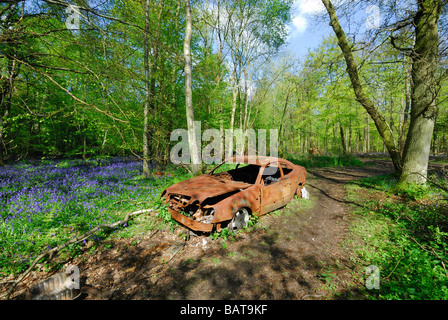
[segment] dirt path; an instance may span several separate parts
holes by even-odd
[[[307,185],[312,200],[305,209],[299,200],[276,213],[262,217],[254,230],[238,234],[235,240],[213,240],[203,237],[197,237],[183,243],[178,236],[167,232],[146,235],[138,240],[121,242],[99,255],[90,257],[86,262],[81,261],[81,282],[84,288],[83,299],[279,299],[329,299],[336,294],[342,298],[356,297],[357,292],[352,273],[354,267],[348,249],[341,245],[347,235],[350,217],[350,203],[344,202],[344,184],[356,179],[392,171],[390,166],[309,170]]]
[[[297,200],[281,210],[262,217],[253,230],[240,233],[232,240],[214,240],[204,237],[195,237],[185,242],[178,235],[163,231],[149,233],[134,239],[118,240],[100,253],[94,254],[87,253],[70,262],[80,268],[82,294],[79,299],[219,299],[333,299],[338,296],[343,299],[356,298],[361,283],[354,283],[354,266],[350,259],[350,249],[342,245],[348,234],[351,206],[345,199],[344,185],[349,181],[392,171],[391,165],[386,162],[376,167],[320,169],[308,170],[307,186],[311,200],[304,203]]]

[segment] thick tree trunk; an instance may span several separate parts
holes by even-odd
[[[185,89],[186,109],[187,123],[188,127],[189,145],[191,165],[192,170],[194,174],[198,173],[201,169],[201,164],[198,151],[198,147],[196,137],[194,125],[194,117],[192,97],[192,68],[191,53],[190,49],[192,36],[192,16],[191,11],[190,0],[185,0],[186,12],[186,31],[184,45],[185,73]]]
[[[437,103],[436,76],[439,39],[438,34],[438,23],[442,7],[442,1],[438,0],[418,1],[418,11],[414,20],[415,30],[415,44],[413,54],[412,76],[413,84],[411,96],[411,109],[409,129],[404,150],[403,168],[399,183],[413,183],[422,184],[426,182],[426,178],[431,143],[438,106]]]

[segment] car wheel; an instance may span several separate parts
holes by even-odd
[[[240,208],[236,213],[229,224],[228,227],[230,230],[235,232],[246,227],[247,227],[249,220],[249,211],[245,208]]]

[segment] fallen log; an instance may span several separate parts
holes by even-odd
[[[62,249],[70,245],[83,241],[101,229],[112,229],[118,226],[126,224],[130,218],[144,213],[150,213],[155,209],[144,209],[128,213],[123,220],[110,224],[101,224],[95,227],[89,231],[70,240],[58,246],[44,251],[39,256],[34,259],[29,268],[16,279],[12,284],[6,293],[1,297],[8,301],[16,286],[29,274],[40,260],[47,257],[51,257]]]

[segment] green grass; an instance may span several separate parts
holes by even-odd
[[[354,247],[355,259],[361,269],[371,265],[378,266],[380,271],[380,289],[365,290],[366,297],[370,299],[385,299],[389,300],[402,299],[410,300],[437,299],[448,300],[448,208],[446,199],[448,195],[440,189],[434,187],[418,188],[418,192],[412,189],[398,195],[394,193],[394,185],[396,181],[390,174],[356,181],[347,187],[348,193],[347,200],[360,204],[355,213],[355,220],[351,227],[351,237],[349,241]]]

